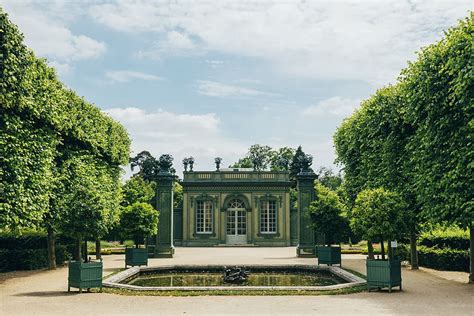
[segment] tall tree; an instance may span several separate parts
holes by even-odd
[[[287,171],[289,170],[292,159],[295,153],[295,149],[288,147],[282,147],[278,149],[273,151],[272,152],[270,158],[270,169],[274,171]]]
[[[415,62],[411,63],[402,73],[402,82],[405,87],[406,99],[404,110],[404,119],[414,127],[415,132],[409,142],[408,147],[412,154],[410,160],[414,172],[416,198],[422,205],[423,214],[427,220],[438,223],[446,222],[470,229],[470,253],[471,269],[469,277],[470,282],[474,282],[474,176],[474,152],[473,148],[474,136],[474,61],[473,54],[474,32],[474,12],[470,12],[469,16],[460,21],[458,25],[448,30],[440,41],[423,49]]]

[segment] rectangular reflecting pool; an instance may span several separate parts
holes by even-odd
[[[292,271],[250,271],[248,278],[242,283],[228,283],[224,282],[223,273],[216,271],[172,271],[141,274],[134,278],[126,280],[125,284],[143,287],[185,287],[234,286],[325,286],[338,284],[347,282],[333,274],[325,271],[312,272]]]

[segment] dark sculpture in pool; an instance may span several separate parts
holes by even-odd
[[[249,274],[249,271],[245,270],[245,268],[239,267],[232,267],[230,268],[224,267],[223,280],[227,283],[242,283],[246,281]]]

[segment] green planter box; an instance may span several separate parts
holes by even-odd
[[[125,251],[125,268],[127,268],[127,266],[138,266],[145,265],[145,267],[148,263],[148,249],[144,248],[126,248]]]
[[[102,283],[103,265],[102,261],[84,263],[79,261],[70,261],[68,265],[68,293],[71,287],[79,288],[79,292],[82,292],[82,289],[99,288],[102,292]]]
[[[399,259],[387,260],[379,260],[367,259],[366,265],[367,269],[367,280],[368,290],[370,291],[371,288],[377,288],[379,289],[387,287],[391,293],[392,287],[398,286],[402,290],[401,266],[401,262]]]
[[[338,246],[317,246],[316,249],[318,261],[318,265],[321,264],[325,264],[330,265],[339,264],[341,267],[341,248]]]

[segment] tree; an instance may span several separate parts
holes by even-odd
[[[240,158],[237,162],[232,165],[229,166],[229,168],[252,168],[253,166],[253,164],[250,158],[248,157],[242,157],[244,158]]]
[[[135,168],[139,167],[138,175],[142,178],[147,181],[154,181],[159,171],[158,161],[147,151],[142,151],[132,158],[130,158],[130,166],[133,173]]]
[[[153,208],[150,204],[142,202],[138,202],[126,207],[120,216],[120,225],[126,236],[133,239],[137,249],[141,243],[142,245],[146,237],[157,233],[158,226],[159,212]]]
[[[470,258],[471,266],[469,281],[474,283],[474,205],[473,201],[474,173],[473,126],[474,118],[474,64],[472,55],[474,38],[474,12],[470,12],[468,17],[460,21],[458,25],[448,30],[440,41],[423,49],[418,55],[418,59],[407,67],[402,73],[401,81],[406,91],[406,101],[403,114],[406,121],[414,127],[414,133],[407,146],[411,152],[410,163],[414,171],[413,180],[415,184],[416,199],[422,206],[422,215],[428,222],[453,224],[470,229]]]
[[[343,217],[344,207],[336,193],[318,182],[315,186],[316,192],[316,198],[310,205],[309,212],[312,223],[316,233],[324,235],[326,243],[329,247],[333,242],[339,242],[343,239],[343,235],[347,232],[348,225],[347,220]]]
[[[273,171],[288,171],[290,166],[290,164],[295,153],[295,149],[288,147],[282,147],[277,150],[273,151],[272,152],[270,158],[270,169]]]
[[[337,190],[342,184],[342,177],[340,173],[336,174],[332,171],[332,169],[324,167],[320,167],[316,173],[318,176],[318,182],[330,189],[333,190]]]
[[[135,175],[126,181],[123,186],[122,191],[123,197],[121,205],[125,207],[137,202],[141,202],[150,203],[155,195],[155,186],[154,182],[149,182],[145,181],[141,176]]]
[[[296,185],[296,177],[301,171],[302,167],[301,163],[301,159],[306,155],[300,146],[299,145],[291,161],[289,170],[290,172],[290,179],[294,184],[295,187]]]
[[[359,235],[368,240],[379,240],[381,247],[382,259],[385,259],[384,241],[396,239],[403,235],[407,231],[406,210],[406,205],[398,194],[386,190],[381,187],[376,189],[367,189],[360,192],[355,202],[355,205],[351,217],[350,226]],[[392,250],[389,246],[389,252]]]

